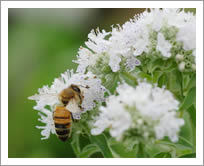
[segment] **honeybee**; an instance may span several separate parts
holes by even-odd
[[[70,109],[74,109],[71,111],[80,111],[82,110],[81,106],[83,98],[82,92],[81,92],[80,88],[76,85],[71,85],[62,91],[59,95],[59,100],[61,101],[62,105],[59,105],[55,107],[55,111],[53,113],[53,118],[55,126],[56,134],[61,141],[66,141],[71,134],[72,120],[73,122],[72,112],[71,114]],[[67,107],[68,105],[68,109]]]

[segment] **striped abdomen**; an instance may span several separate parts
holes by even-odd
[[[60,140],[65,141],[66,141],[70,134],[71,126],[72,119],[71,112],[68,111],[65,107],[61,106],[57,106],[54,112],[53,116],[55,127],[56,133]]]

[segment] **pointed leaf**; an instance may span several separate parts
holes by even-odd
[[[191,105],[195,103],[196,97],[196,87],[194,87],[190,89],[188,93],[180,107],[180,110],[187,110]]]
[[[90,135],[89,137],[91,142],[98,146],[98,147],[105,158],[111,158],[113,157],[112,153],[110,149],[110,147],[106,138],[105,135],[102,134],[97,136],[92,136]]]
[[[157,154],[153,157],[156,158],[171,158],[172,157],[170,153],[168,152],[161,152]]]
[[[166,73],[164,73],[159,77],[158,82],[158,86],[161,87],[167,84],[167,80],[168,81]]]
[[[196,153],[188,153],[190,154],[186,154],[179,157],[180,158],[196,158]]]
[[[184,90],[187,91],[188,91],[192,88],[196,86],[196,74],[193,74],[193,76],[190,76],[186,74],[184,74],[183,80]]]
[[[179,141],[175,143],[171,142],[167,139],[165,138],[164,140],[158,141],[160,145],[161,144],[170,146],[175,147],[178,149],[183,149],[184,151],[184,149],[188,150],[192,150],[193,146],[188,140],[181,136],[179,136]]]
[[[151,82],[152,81],[152,77],[148,74],[146,73],[141,71],[141,72],[138,73],[138,76],[141,78],[148,79],[146,80]]]
[[[126,147],[120,143],[116,143],[112,145],[111,146],[111,147],[114,153],[117,153],[114,155],[122,158],[135,158],[136,156],[136,152],[134,150],[128,151]]]
[[[189,114],[190,123],[192,130],[193,143],[195,146],[196,142],[196,110],[194,105],[193,105],[187,109],[187,111]]]
[[[192,124],[195,129],[196,127],[196,110],[194,105],[193,105],[187,109],[188,114],[189,113]]]
[[[94,144],[90,144],[86,146],[85,146],[79,156],[79,157],[83,158],[87,158],[91,156],[93,154],[97,152],[99,152],[99,148]]]

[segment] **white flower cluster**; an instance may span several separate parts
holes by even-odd
[[[47,124],[46,125],[46,126],[41,127],[37,127],[44,129],[41,134],[46,137],[44,138],[49,138],[50,132],[55,133],[54,128],[54,124],[52,114],[56,105],[60,105],[62,104],[59,97],[60,92],[67,88],[71,85],[73,84],[78,86],[82,92],[83,94],[83,100],[81,106],[81,110],[76,103],[71,101],[67,104],[66,108],[72,113],[74,119],[80,119],[80,114],[85,112],[94,108],[96,104],[95,102],[100,102],[104,101],[104,93],[106,90],[101,84],[101,83],[100,79],[97,79],[96,76],[89,72],[87,74],[75,73],[75,75],[71,69],[71,71],[67,70],[65,73],[61,74],[61,78],[56,78],[51,86],[52,87],[44,86],[38,90],[38,94],[36,94],[33,96],[29,97],[30,100],[34,100],[38,103],[37,104],[34,108],[35,109],[43,113],[44,114],[38,113],[41,117],[40,121]],[[50,106],[50,110],[47,109],[46,106]],[[87,87],[89,88],[84,88]]]
[[[179,101],[175,100],[171,92],[162,88],[157,87],[145,82],[140,82],[136,88],[131,87],[126,84],[123,84],[117,87],[118,96],[110,96],[107,100],[107,107],[101,107],[99,116],[96,117],[91,132],[94,136],[102,133],[106,128],[109,128],[110,134],[118,140],[122,138],[125,132],[129,129],[135,130],[146,138],[151,134],[149,131],[153,130],[153,133],[156,139],[161,139],[165,137],[163,136],[168,136],[172,142],[178,141],[178,134],[180,127],[184,124],[184,120],[176,117],[176,110],[178,110]]]
[[[40,117],[38,120],[43,123],[45,123],[45,126],[36,126],[36,128],[41,129],[42,129],[41,134],[43,137],[41,138],[42,140],[50,138],[49,137],[51,132],[53,134],[57,133],[55,131],[55,130],[53,118],[53,114],[52,111],[49,110],[45,108],[43,108],[37,113],[41,116]]]
[[[82,103],[80,104],[71,99],[65,107],[72,113],[74,119],[80,119],[80,115],[88,110],[92,110],[96,105],[96,103],[100,103],[104,101],[104,92],[114,91],[115,87],[109,89],[107,85],[112,83],[116,75],[120,77],[120,73],[127,73],[135,69],[137,65],[146,66],[143,62],[146,57],[150,59],[162,58],[162,62],[170,58],[170,61],[177,62],[179,70],[188,72],[196,69],[196,64],[195,60],[196,56],[195,21],[195,16],[191,13],[186,13],[182,10],[178,9],[152,9],[150,12],[146,11],[120,26],[113,27],[111,32],[92,30],[88,36],[88,40],[86,43],[87,48],[80,47],[77,58],[74,62],[79,63],[76,74],[68,70],[62,74],[60,78],[56,78],[51,86],[44,86],[38,90],[38,93],[28,99],[35,100],[38,104],[33,108],[38,110],[41,117],[40,121],[47,125],[36,127],[44,130],[41,133],[45,139],[49,138],[50,133],[55,133],[54,123],[52,114],[56,106],[62,104],[60,97],[61,92],[72,85],[77,85],[83,94]],[[179,102],[174,98],[172,93],[164,88],[160,88],[152,85],[146,82],[139,82],[139,85],[134,88],[124,83],[117,87],[117,96],[113,95],[108,97],[106,101],[106,106],[101,106],[99,115],[94,118],[91,131],[92,135],[98,135],[108,128],[111,135],[118,140],[120,140],[129,134],[138,135],[145,139],[152,138],[161,139],[167,136],[174,142],[178,141],[178,134],[180,127],[184,124],[184,120],[177,117],[177,113]],[[106,85],[106,89],[102,84]],[[116,80],[115,82],[123,79]]]
[[[163,57],[169,58],[176,55],[178,51],[172,54],[172,50],[177,47],[178,43],[182,45],[181,50],[185,50],[181,53],[184,53],[190,50],[195,53],[187,56],[195,56],[196,40],[195,36],[196,27],[195,16],[191,13],[187,13],[182,10],[178,9],[152,9],[151,12],[146,11],[127,22],[121,26],[113,27],[111,32],[107,32],[103,29],[101,33],[97,28],[96,33],[93,29],[88,36],[89,40],[85,43],[88,48],[89,49],[81,47],[78,53],[78,58],[75,62],[79,64],[77,71],[81,72],[85,72],[88,66],[96,66],[100,58],[108,56],[109,61],[107,65],[111,67],[112,71],[115,72],[119,71],[122,60],[124,59],[126,63],[124,63],[129,70],[133,70],[135,66],[140,65],[140,61],[135,57],[142,55],[142,53],[151,54],[152,52],[152,48],[155,48],[157,52],[160,52]],[[196,63],[192,61],[193,65]],[[183,63],[189,63],[184,61]]]

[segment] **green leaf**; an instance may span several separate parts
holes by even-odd
[[[167,152],[172,151],[170,150],[174,148],[173,146],[173,148],[169,146],[166,146],[158,143],[152,144],[151,142],[147,142],[149,143],[146,143],[146,153],[148,153],[149,157],[150,158],[154,158],[155,154],[157,154],[161,152],[162,151],[166,151]]]
[[[106,88],[107,89],[113,94],[114,93],[119,81],[119,74],[117,73],[111,74],[113,73],[106,75],[104,78],[103,84]]]
[[[196,158],[196,153],[190,153],[188,154],[184,154],[186,155],[179,156],[179,158]]]
[[[170,153],[168,152],[161,152],[157,154],[153,157],[156,158],[171,158],[172,157]]]
[[[115,155],[113,156],[115,156],[123,158],[135,158],[136,156],[136,152],[134,150],[128,151],[126,147],[120,143],[115,143],[111,145],[111,148]]]
[[[191,77],[189,74],[185,74],[183,75],[184,77],[183,76],[184,87],[185,89],[183,90],[187,91],[192,88],[196,86],[196,74],[193,74]]]
[[[175,147],[179,149],[185,149],[192,150],[193,145],[187,140],[184,138],[180,136],[179,139],[179,141],[175,143],[173,143],[169,141],[164,139],[165,140],[158,141],[160,145],[161,144]]]
[[[166,85],[168,80],[166,73],[164,73],[159,77],[158,82],[158,86],[161,87],[164,85]]]
[[[183,79],[182,81],[183,77],[182,74],[180,71],[177,70],[175,71],[176,75],[176,79],[178,86],[179,84],[180,90],[180,95],[183,99]]]
[[[183,73],[183,81],[182,79],[184,91],[189,91],[187,89],[190,81],[191,81],[189,74],[187,74]],[[192,87],[191,86],[191,88],[192,88]]]
[[[152,79],[153,83],[157,83],[160,77],[163,73],[159,71],[155,71],[153,74],[153,78]]]
[[[181,136],[179,136],[179,141],[175,144],[179,144],[189,148],[193,148],[193,144],[192,146],[191,142],[188,141],[188,140]]]
[[[196,99],[196,87],[194,87],[190,89],[182,104],[180,106],[180,110],[187,110],[191,105],[195,103]]]
[[[90,141],[96,145],[98,147],[105,158],[113,158],[112,151],[111,153],[110,147],[108,143],[107,139],[104,134],[100,134],[102,135],[95,136],[89,135]]]
[[[83,149],[79,156],[79,157],[83,158],[87,158],[91,156],[93,154],[100,151],[98,147],[94,144],[88,144],[90,145],[86,145]]]
[[[140,71],[138,74],[139,77],[141,78],[148,79],[146,80],[151,82],[152,81],[152,77],[148,74],[147,74],[144,72]]]
[[[167,89],[171,91],[175,96],[178,100],[183,100],[183,93],[182,80],[182,76],[181,72],[178,71],[178,70],[174,70],[171,72],[166,73],[168,79],[167,83],[166,87],[167,85]]]
[[[192,143],[188,140],[183,137],[180,136],[179,139],[179,141],[174,143],[169,141],[166,137],[164,140],[158,140],[156,144],[157,144],[157,147],[161,146],[166,152],[167,149],[167,152],[171,152],[175,151],[177,153],[173,155],[175,156],[174,157],[183,155],[184,154],[190,153],[194,152]],[[165,147],[166,145],[166,149]],[[167,148],[168,147],[170,148]]]
[[[166,72],[171,72],[176,69],[177,69],[177,65],[173,59],[169,59],[165,61],[165,62],[161,67],[161,71]]]
[[[150,154],[146,153],[145,144],[141,143],[140,143],[136,146],[137,148],[137,158],[147,158],[150,156],[148,155]]]
[[[194,147],[196,144],[196,110],[194,105],[193,105],[187,109],[188,114],[189,113],[191,128],[192,128],[193,141]]]
[[[121,82],[124,81],[128,84],[134,86],[138,84],[137,81],[136,75],[135,77],[132,73],[126,72],[122,72],[119,76],[119,78]]]
[[[191,150],[192,149],[193,151],[195,147],[194,146],[193,139],[193,135],[191,123],[190,116],[188,112],[186,110],[183,115],[183,118],[185,122],[185,124],[181,127],[179,135],[181,135],[179,136],[186,139],[184,140],[187,140],[192,146]]]
[[[190,80],[189,84],[188,85],[188,89],[193,88],[191,87],[195,87],[196,83],[196,74],[194,74]]]
[[[188,114],[189,112],[190,118],[192,122],[193,127],[196,128],[196,110],[194,105],[193,105],[187,109]]]
[[[161,67],[162,65],[163,67],[164,61],[160,58],[156,59],[153,59],[152,62],[150,62],[147,66],[149,72],[152,73],[155,71],[153,70],[157,70],[156,69]]]

